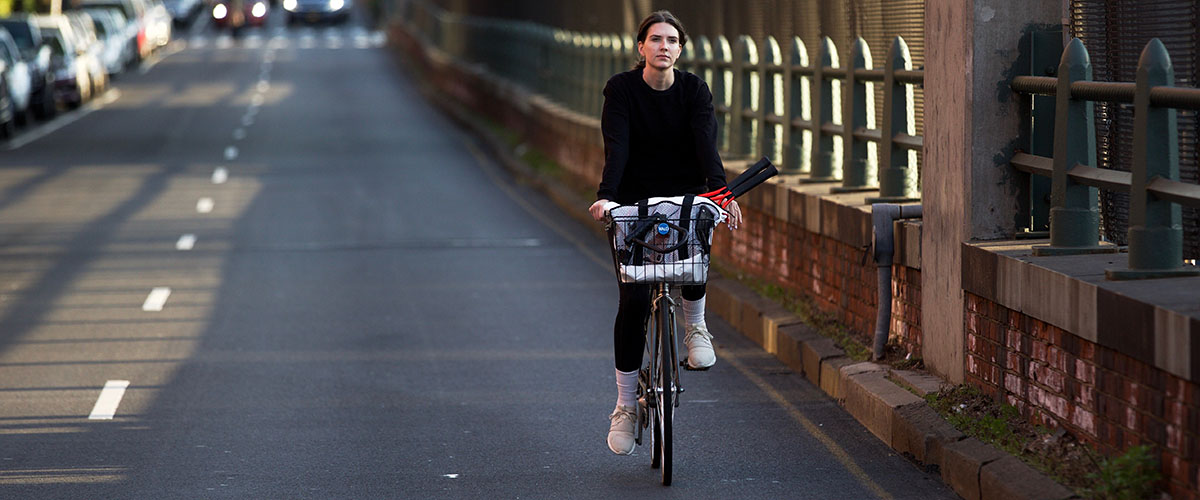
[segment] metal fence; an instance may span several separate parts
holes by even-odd
[[[898,36],[893,39],[882,68],[874,68],[867,43],[860,37],[842,54],[828,36],[820,41],[810,64],[809,50],[799,37],[792,37],[784,52],[775,37],[767,36],[760,43],[743,34],[731,43],[723,34],[712,39],[699,35],[686,46],[678,65],[709,81],[718,118],[720,151],[728,158],[768,156],[787,174],[798,174],[801,182],[837,183],[836,192],[880,190],[870,201],[914,201],[920,198],[918,154],[922,147],[922,137],[916,134],[917,112],[913,86],[922,84],[923,72],[914,70],[907,44]],[[635,43],[630,35],[573,32],[524,21],[462,16],[444,11],[423,2],[407,2],[402,15],[427,42],[458,59],[485,66],[492,73],[547,96],[578,113],[598,118],[602,107],[604,82],[613,74],[629,69],[636,62]],[[883,111],[876,114],[873,86],[882,94]]]
[[[1138,66],[1136,82],[1092,82],[1092,69],[1087,50],[1079,39],[1073,39],[1063,52],[1056,77],[1017,76],[1011,85],[1014,91],[1030,94],[1054,96],[1053,158],[1018,152],[1010,162],[1018,170],[1051,178],[1050,246],[1034,248],[1036,254],[1049,255],[1116,250],[1113,246],[1101,246],[1097,188],[1130,194],[1128,268],[1106,270],[1108,279],[1132,279],[1200,275],[1200,268],[1184,266],[1181,206],[1200,207],[1200,185],[1179,182],[1179,130],[1175,109],[1200,109],[1200,89],[1175,87],[1170,57],[1161,41],[1154,39],[1144,47]],[[1096,160],[1096,136],[1093,101],[1133,105],[1135,120],[1131,172],[1099,169]],[[1034,133],[1051,128],[1034,123]]]

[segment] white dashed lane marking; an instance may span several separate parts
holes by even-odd
[[[179,239],[176,244],[176,249],[182,251],[187,251],[193,249],[196,241],[196,236],[193,234],[183,234]]]
[[[152,312],[157,312],[162,311],[165,304],[171,293],[171,289],[167,287],[156,287],[151,290],[142,307],[143,311]]]
[[[123,380],[109,380],[105,384],[95,405],[88,418],[94,420],[110,420],[114,418],[117,409],[130,382]]]

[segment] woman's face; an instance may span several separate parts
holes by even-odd
[[[638,50],[648,66],[664,71],[672,68],[681,53],[682,48],[678,31],[673,25],[664,22],[651,25],[643,41],[638,42]]]

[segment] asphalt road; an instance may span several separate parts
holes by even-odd
[[[0,498],[856,498],[955,498],[938,480],[890,451],[829,398],[716,319],[710,319],[719,348],[719,363],[707,373],[683,372],[686,391],[676,417],[675,485],[663,488],[645,450],[631,457],[613,456],[604,445],[615,397],[610,341],[617,290],[603,243],[537,195],[508,178],[468,137],[426,103],[383,46],[382,35],[351,25],[284,30],[279,20],[236,41],[198,25],[139,71],[122,76],[96,103],[23,133],[0,150]]]

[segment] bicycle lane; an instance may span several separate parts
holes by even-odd
[[[715,339],[719,363],[706,372],[681,371],[681,383],[685,389],[675,416],[674,481],[666,496],[696,498],[959,498],[934,475],[928,474],[887,447],[819,389],[711,313],[707,319]],[[656,470],[649,469],[650,449],[641,445],[631,457],[614,456],[605,447],[607,420],[602,418],[616,396],[611,367],[602,373],[606,386],[599,395],[589,394],[588,400],[600,399],[600,405],[586,410],[576,435],[589,455],[581,458],[586,470],[611,468],[604,472],[604,486],[587,485],[597,498],[636,492],[657,498],[664,495]],[[480,146],[467,144],[482,169],[516,204],[576,247],[595,271],[610,278],[613,301],[595,305],[614,314],[616,285],[606,244],[585,228],[559,212],[560,208],[523,186],[510,185],[497,164],[484,155]],[[592,329],[599,335],[611,336],[610,321]],[[580,497],[578,489],[569,495]],[[548,477],[545,484],[556,482]]]

